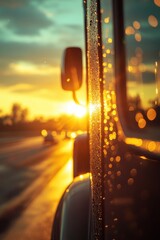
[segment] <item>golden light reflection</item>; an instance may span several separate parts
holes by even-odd
[[[126,27],[125,31],[126,35],[131,35],[135,33],[135,31],[133,27],[129,26],[127,27]]]
[[[118,122],[118,117],[116,117],[118,116],[114,117],[115,122]]]
[[[70,135],[72,139],[76,138],[77,135],[76,132],[71,132],[71,135]]]
[[[111,163],[107,166],[110,168],[114,167],[113,166]]]
[[[119,171],[121,170],[117,171],[117,176],[121,176],[121,171]]]
[[[112,38],[108,38],[108,43],[112,43]]]
[[[113,156],[112,158],[111,156],[110,161],[113,162],[114,160]]]
[[[139,120],[143,118],[143,117],[142,113],[138,112],[137,114],[136,112],[135,119],[138,123]]]
[[[158,25],[158,21],[156,17],[152,15],[150,15],[148,19],[149,24],[153,27],[157,27]]]
[[[112,64],[110,63],[108,63],[108,68],[112,69],[110,68],[112,68]]]
[[[143,144],[142,139],[132,138],[126,138],[126,143],[129,144],[134,145],[139,147],[142,146],[142,142]]]
[[[108,71],[107,67],[104,68],[104,73],[107,73]]]
[[[112,113],[113,117],[114,116],[117,114],[116,110],[113,110]]]
[[[79,176],[80,180],[83,180],[85,178],[83,177],[85,176],[81,175]]]
[[[148,159],[144,156],[140,156],[141,159],[146,160]]]
[[[105,23],[109,23],[110,19],[109,17],[105,18],[104,21]]]
[[[152,141],[139,139],[135,138],[126,138],[125,142],[128,144],[138,147],[140,147],[151,152],[158,153],[160,153],[160,142],[156,142]],[[134,171],[130,172],[132,176],[138,174],[133,170]],[[141,156],[141,159],[146,160],[146,157],[145,156]]]
[[[108,48],[106,51],[107,54],[110,54],[111,52],[110,48],[109,50]]]
[[[135,36],[135,40],[138,42],[140,42],[142,38],[140,33],[136,33]]]
[[[116,139],[117,135],[116,136],[116,132],[111,133],[113,134],[109,134],[109,139],[112,140]]]
[[[160,6],[160,0],[154,0],[155,6],[156,4],[159,8]]]
[[[156,146],[155,142],[152,141],[148,143],[148,147],[147,147],[150,152],[154,152],[156,148]]]
[[[120,156],[116,156],[116,159],[115,157],[116,162],[120,162],[121,161],[121,157]]]
[[[138,30],[138,28],[139,30],[141,26],[139,22],[138,21],[134,21],[133,24],[134,28]]]
[[[129,178],[128,180],[128,184],[129,186],[133,185],[134,181],[134,179],[133,178]]]
[[[116,109],[117,105],[116,107],[116,104],[112,104],[112,108],[115,109]]]
[[[147,118],[151,121],[153,121],[156,117],[157,113],[156,112],[153,108],[150,108],[147,112]]]
[[[89,110],[90,114],[91,114],[96,111],[96,105],[95,104],[91,104],[90,102],[89,106]]]
[[[66,166],[66,170],[68,173],[72,172],[73,166],[72,160],[70,159]]]
[[[133,168],[132,170],[131,168],[130,174],[133,178],[134,177],[137,175],[137,169]]]
[[[146,120],[142,118],[138,121],[138,124],[139,128],[142,128],[140,129],[145,128],[146,124]]]
[[[43,137],[47,136],[47,132],[44,128],[41,132],[41,134]]]

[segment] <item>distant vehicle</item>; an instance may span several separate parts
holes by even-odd
[[[57,143],[57,140],[54,135],[53,135],[51,131],[44,130],[43,129],[41,133],[44,139],[44,143],[48,143],[55,144]]]

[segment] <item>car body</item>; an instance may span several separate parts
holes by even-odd
[[[51,131],[46,131],[46,134],[43,135],[44,143],[56,144],[57,142],[57,141]]]
[[[76,177],[72,183],[68,186],[63,195],[57,209],[54,222],[52,235],[52,239],[74,239],[79,240],[83,239],[86,240],[89,235],[89,229],[90,203],[91,197],[90,178],[89,174],[84,174],[83,176],[81,175]],[[63,225],[63,229],[62,231],[62,227]]]
[[[86,76],[88,107],[88,140],[85,139],[89,152],[85,156],[89,163],[88,188],[77,177],[73,180],[71,192],[66,190],[66,194],[62,198],[54,220],[52,239],[57,240],[76,239],[115,240],[160,239],[160,233],[159,229],[160,223],[160,133],[159,129],[160,87],[160,49],[159,45],[160,33],[158,29],[160,22],[160,1],[143,0],[139,1],[103,0],[84,0],[85,31],[86,47],[85,51],[86,61]],[[66,56],[67,70],[63,69],[63,88],[75,92],[74,79],[71,69],[77,69],[77,76],[79,71],[77,61],[73,67],[74,60],[70,65]],[[86,224],[84,228],[85,236],[81,235],[82,229],[75,231],[74,224],[76,219],[77,225],[82,226],[83,220]],[[78,191],[81,197],[75,199],[75,203],[71,197],[72,193]],[[87,217],[82,216],[81,207],[84,203],[86,207]],[[70,57],[76,58],[77,50],[70,48]],[[83,189],[89,200],[89,203],[83,199]],[[69,234],[65,235],[67,222]],[[80,162],[83,155],[78,151]],[[83,172],[88,172],[88,164]],[[72,80],[68,87],[68,79]],[[72,216],[72,212],[77,213]]]

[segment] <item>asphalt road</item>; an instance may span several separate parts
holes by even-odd
[[[65,188],[72,180],[72,148],[73,144],[72,140],[59,140],[58,144],[54,145],[47,144],[43,144],[43,139],[40,137],[33,137],[11,142],[9,144],[5,143],[0,146],[0,240],[14,240],[21,239],[25,240],[29,239],[40,240],[42,239],[49,240],[50,238],[51,229],[55,211],[60,197],[62,194]]]

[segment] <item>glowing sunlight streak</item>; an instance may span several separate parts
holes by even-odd
[[[70,159],[67,164],[66,167],[66,172],[70,173],[71,172],[72,172],[73,165],[72,161],[73,163],[72,159]]]
[[[83,106],[76,104],[73,102],[67,102],[65,106],[66,112],[68,115],[73,115],[79,118],[81,118],[85,116],[87,111],[85,106]]]

